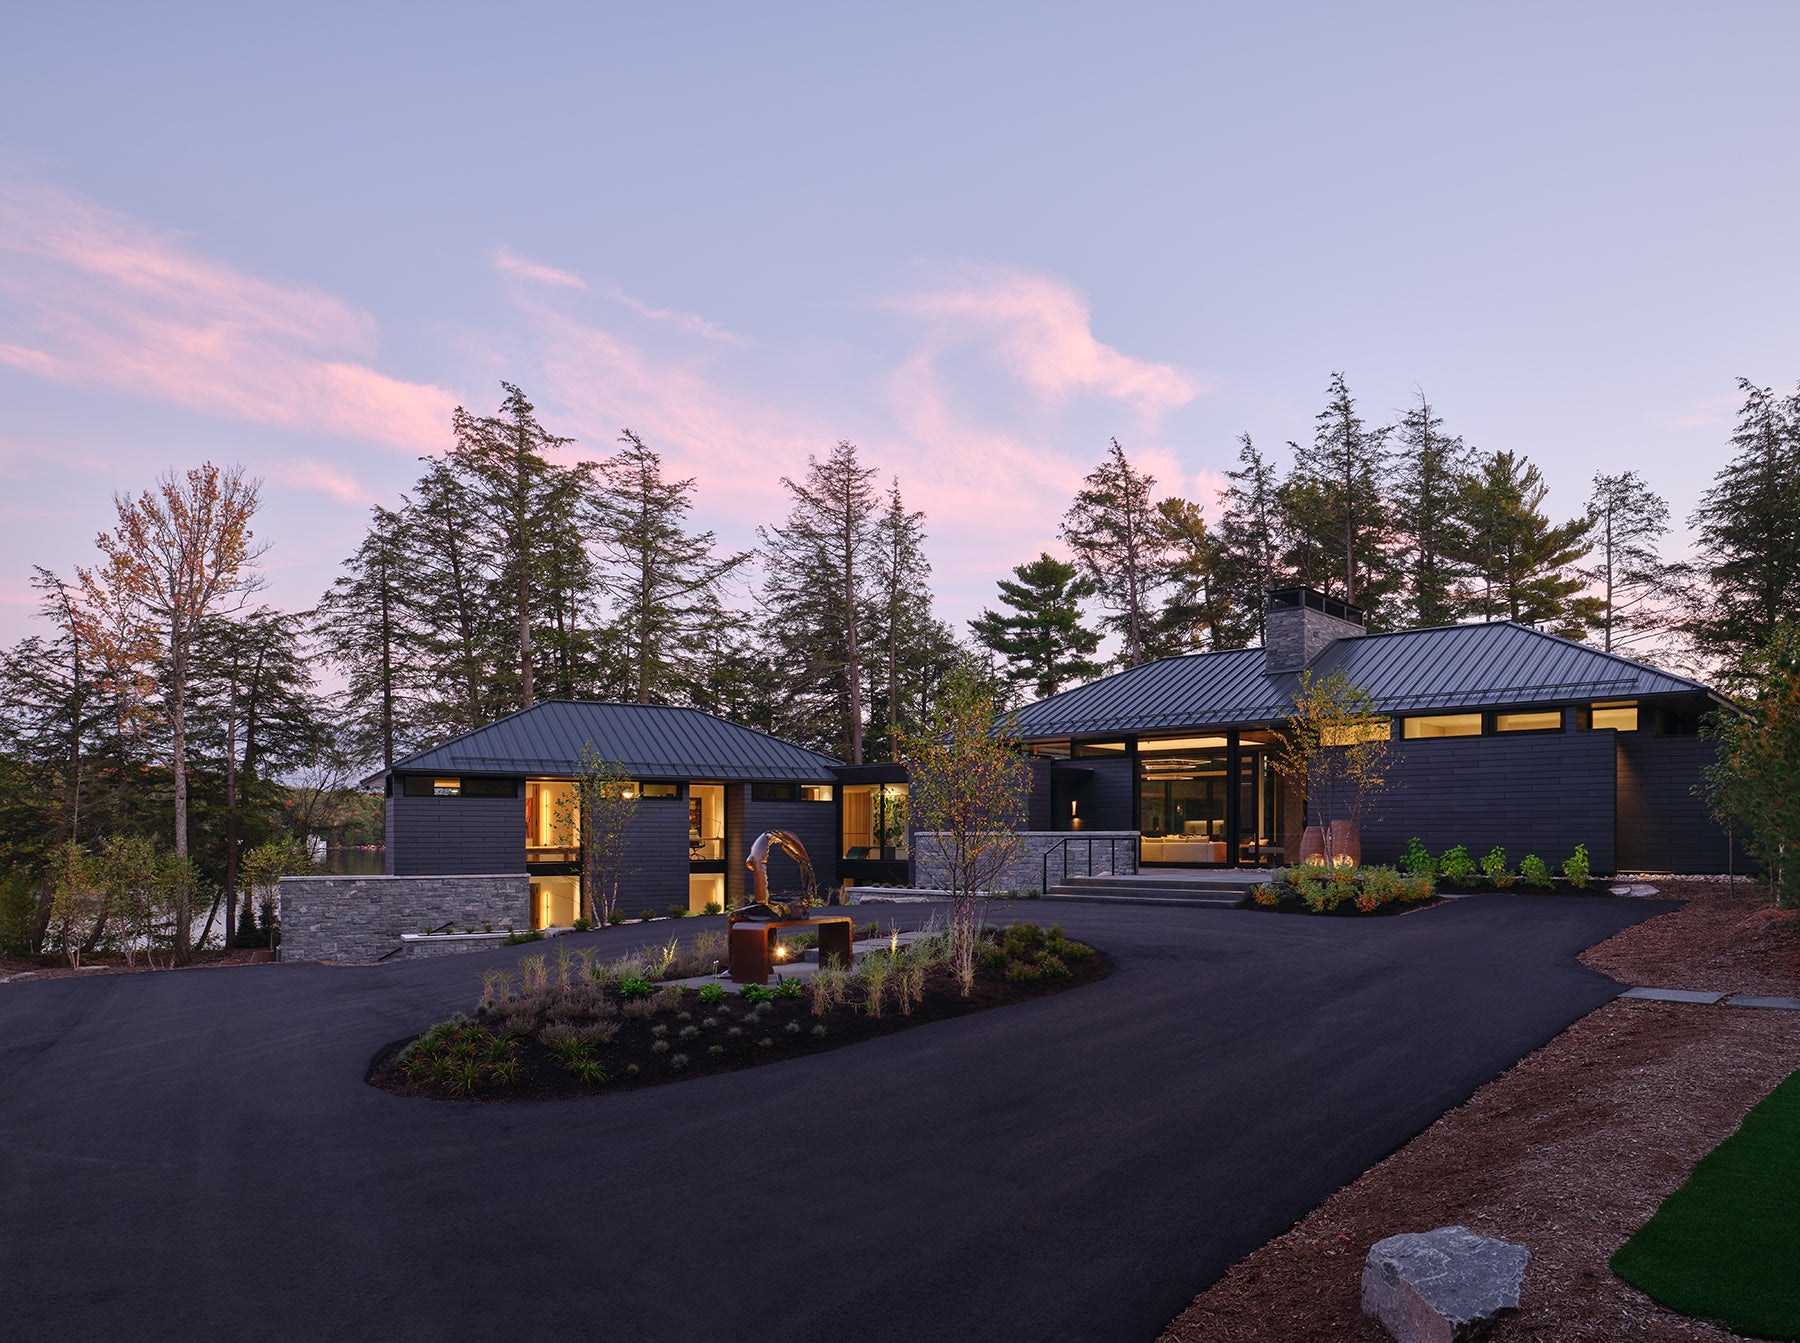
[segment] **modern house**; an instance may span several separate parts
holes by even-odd
[[[1139,830],[1143,866],[1263,866],[1295,860],[1305,818],[1302,801],[1273,770],[1274,726],[1284,719],[1303,668],[1323,677],[1338,671],[1371,695],[1395,743],[1388,785],[1361,826],[1365,862],[1394,862],[1416,835],[1434,852],[1461,843],[1477,856],[1503,845],[1514,864],[1529,852],[1555,864],[1585,843],[1595,871],[1719,872],[1727,869],[1729,841],[1694,791],[1712,748],[1697,732],[1703,716],[1726,701],[1700,683],[1515,623],[1465,624],[1368,635],[1361,610],[1304,588],[1269,595],[1266,647],[1188,655],[1147,663],[1025,707],[1019,723],[1033,753],[1049,757],[1052,829]]]
[[[1435,853],[1460,843],[1476,856],[1502,845],[1513,864],[1532,853],[1555,866],[1585,844],[1594,871],[1723,872],[1732,860],[1728,839],[1695,793],[1712,746],[1696,729],[1725,700],[1702,684],[1514,623],[1471,624],[1368,634],[1360,610],[1303,588],[1269,595],[1266,647],[1195,654],[1148,663],[1028,705],[1018,718],[1033,765],[1026,854],[1008,885],[1035,885],[1054,854],[1089,871],[1266,866],[1296,861],[1307,809],[1274,767],[1275,730],[1288,714],[1301,672],[1343,675],[1370,695],[1394,744],[1388,786],[1361,824],[1364,861],[1395,862],[1416,835]],[[763,830],[791,830],[808,846],[821,887],[903,883],[933,875],[915,864],[902,765],[853,766],[691,708],[549,701],[399,761],[386,773],[387,877],[296,878],[283,882],[283,939],[297,958],[383,959],[428,929],[568,926],[577,917],[581,855],[572,818],[572,781],[585,751],[623,766],[637,792],[625,913],[736,904],[743,899],[747,847]]]
[[[577,916],[581,856],[575,834],[572,782],[584,749],[623,768],[632,778],[639,802],[631,823],[631,886],[628,913],[683,904],[693,911],[743,900],[747,846],[764,830],[788,829],[805,842],[822,884],[904,882],[908,874],[905,772],[898,766],[848,767],[831,758],[691,708],[551,700],[397,762],[386,776],[387,873],[402,877],[522,873],[529,877],[531,927],[566,926]]]

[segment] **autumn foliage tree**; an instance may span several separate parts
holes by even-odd
[[[182,473],[167,472],[138,497],[115,495],[116,526],[96,539],[105,563],[77,571],[87,610],[111,613],[111,619],[93,619],[87,641],[125,663],[154,643],[164,685],[162,708],[169,734],[169,755],[174,794],[174,852],[183,861],[189,854],[187,753],[190,679],[199,633],[208,622],[238,609],[260,585],[250,522],[257,507],[261,483],[236,466],[220,467],[208,462]],[[176,899],[176,959],[185,961],[191,952],[191,893],[184,884]]]
[[[1343,862],[1346,856],[1334,851],[1333,822],[1359,823],[1385,784],[1392,753],[1389,720],[1377,713],[1370,695],[1338,671],[1324,677],[1301,671],[1285,722],[1274,730],[1278,743],[1272,759],[1274,767],[1301,795],[1322,832],[1327,866]]]

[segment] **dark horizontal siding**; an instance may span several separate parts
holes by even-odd
[[[637,804],[627,831],[629,847],[619,900],[620,910],[630,918],[646,908],[661,916],[673,905],[688,906],[689,851],[687,802],[679,799],[643,799]]]
[[[521,873],[525,871],[525,811],[523,798],[412,797],[388,796],[386,848],[391,875],[408,876]]]
[[[1647,731],[1616,733],[1619,783],[1619,859],[1621,870],[1684,873],[1718,873],[1746,868],[1741,854],[1732,856],[1727,836],[1695,791],[1704,769],[1717,758],[1712,741],[1696,736],[1657,736]]]

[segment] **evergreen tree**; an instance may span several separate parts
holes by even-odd
[[[947,631],[932,615],[931,567],[924,553],[924,513],[906,509],[896,477],[891,482],[886,505],[873,522],[873,599],[867,624],[871,637],[871,729],[870,758],[894,761],[902,733],[912,731],[918,719],[912,709],[922,701],[921,677],[930,671]]]
[[[1776,625],[1800,608],[1800,392],[1783,399],[1740,378],[1744,400],[1732,440],[1736,455],[1716,476],[1689,523],[1698,531],[1699,565],[1710,587],[1703,609],[1691,622],[1694,639],[1705,654],[1735,663],[1744,661]]]
[[[1590,520],[1584,516],[1554,525],[1541,509],[1548,491],[1537,466],[1511,452],[1498,451],[1484,458],[1466,486],[1464,510],[1469,523],[1471,580],[1458,592],[1462,607],[1487,622],[1502,619],[1543,627],[1569,638],[1580,638],[1598,614],[1598,602],[1579,595],[1584,585],[1574,566],[1590,552]]]
[[[1327,405],[1316,418],[1315,437],[1309,448],[1296,445],[1293,478],[1300,487],[1293,492],[1292,528],[1304,534],[1308,548],[1307,569],[1328,553],[1334,561],[1314,586],[1360,606],[1378,623],[1384,603],[1400,584],[1386,554],[1389,530],[1384,491],[1388,467],[1387,428],[1369,429],[1359,415],[1341,372],[1332,374]]]
[[[1015,578],[998,580],[1001,602],[1010,609],[1005,614],[989,608],[969,624],[976,641],[1005,660],[1005,678],[1015,687],[1027,689],[1039,699],[1058,693],[1066,685],[1094,678],[1103,668],[1092,659],[1102,637],[1082,624],[1082,603],[1095,595],[1095,584],[1075,567],[1044,552],[1035,560],[1011,570]]]
[[[715,533],[688,531],[695,479],[666,480],[659,455],[628,428],[619,440],[624,446],[601,465],[593,515],[595,537],[600,551],[599,582],[611,600],[625,698],[640,703],[691,703],[701,696],[712,651],[721,640],[727,619],[721,596],[723,582],[750,559],[749,551],[717,557]]]
[[[493,604],[493,568],[479,541],[480,521],[472,493],[447,462],[433,460],[401,510],[409,556],[409,578],[423,663],[434,669],[435,677],[420,688],[419,719],[423,737],[439,739],[483,725],[507,711],[493,687],[494,670],[508,655],[504,613]]]
[[[1103,605],[1114,613],[1103,622],[1121,636],[1123,666],[1132,667],[1146,661],[1146,644],[1153,618],[1159,576],[1156,571],[1158,521],[1152,497],[1154,478],[1133,468],[1115,437],[1103,462],[1084,478],[1084,485],[1063,518],[1061,533],[1081,569],[1089,576]]]
[[[855,445],[843,439],[823,461],[809,454],[807,475],[799,482],[783,476],[781,483],[790,495],[790,510],[785,525],[758,529],[767,560],[763,602],[777,646],[776,657],[788,689],[779,711],[784,734],[859,765],[864,758],[864,618],[871,589],[875,519],[880,505],[873,483],[878,471],[861,465]]]
[[[556,697],[571,700],[595,697],[607,683],[617,679],[609,634],[602,627],[597,605],[601,589],[598,571],[587,542],[585,523],[592,512],[597,466],[583,461],[570,468],[551,467],[533,524],[541,545],[533,588],[535,676],[537,698]]]
[[[1248,433],[1241,435],[1237,469],[1226,472],[1230,485],[1220,493],[1221,512],[1216,567],[1219,588],[1230,611],[1232,645],[1262,644],[1266,638],[1265,622],[1268,593],[1284,585],[1288,578],[1281,566],[1282,545],[1282,505],[1276,468],[1265,460]]]
[[[475,417],[459,406],[453,414],[454,443],[448,462],[461,479],[481,523],[479,538],[489,559],[493,589],[490,600],[495,610],[504,612],[513,646],[506,662],[494,668],[496,687],[508,711],[532,707],[536,700],[534,629],[537,625],[550,552],[558,534],[557,471],[548,455],[572,441],[551,435],[538,423],[533,406],[517,386],[502,382],[506,395],[497,416]],[[563,527],[573,524],[573,510],[563,510]]]
[[[1222,578],[1221,545],[1208,530],[1201,508],[1191,501],[1171,495],[1157,503],[1157,572],[1168,593],[1150,628],[1146,651],[1153,657],[1173,656],[1209,649],[1243,647],[1247,625],[1229,601]]]
[[[361,760],[390,768],[398,755],[421,743],[414,720],[414,678],[421,663],[421,638],[412,613],[413,582],[408,563],[411,540],[402,514],[377,506],[372,509],[369,530],[314,612],[313,635],[328,661],[345,675],[346,724]]]
[[[1668,631],[1672,623],[1670,600],[1680,586],[1675,567],[1662,559],[1658,545],[1670,529],[1668,505],[1633,471],[1612,475],[1596,473],[1587,510],[1592,521],[1593,564],[1584,571],[1601,605],[1597,625],[1606,652],[1636,653]]]
[[[1440,419],[1421,390],[1416,404],[1405,412],[1396,429],[1395,473],[1389,490],[1396,558],[1404,586],[1399,604],[1404,625],[1433,626],[1454,622],[1457,613],[1456,590],[1459,557],[1467,553],[1470,544],[1463,512],[1471,453],[1460,438],[1444,434]]]

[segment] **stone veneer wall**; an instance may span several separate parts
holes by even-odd
[[[1042,891],[1044,856],[1067,840],[1067,876],[1136,873],[1139,831],[1082,831],[1020,831],[1020,852],[993,887],[999,890]],[[946,888],[949,876],[931,832],[917,832],[912,845],[916,884],[923,889]],[[1051,885],[1057,884],[1064,872],[1064,859],[1060,856],[1051,858]]]
[[[279,890],[281,960],[372,963],[400,951],[402,932],[422,932],[449,924],[459,929],[492,924],[495,929],[531,926],[529,877],[523,874],[432,876],[311,876],[282,878]]]

